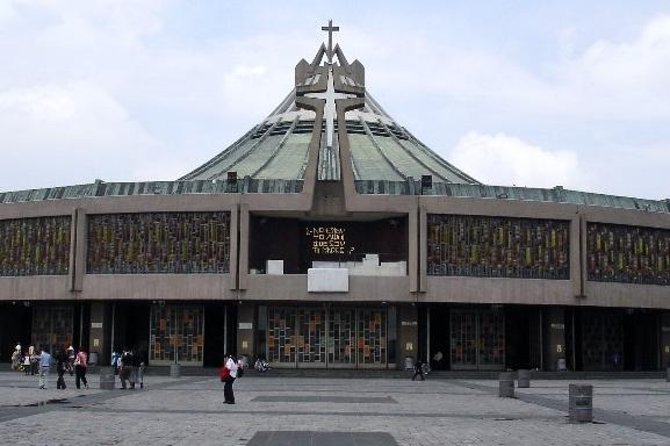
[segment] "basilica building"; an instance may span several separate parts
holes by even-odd
[[[588,193],[556,187],[549,189],[485,185],[442,158],[387,113],[367,89],[363,63],[348,61],[332,34],[339,29],[330,23],[325,28],[328,38],[311,60],[296,63],[294,88],[269,116],[212,159],[175,181],[107,182],[0,193],[0,356],[5,362],[16,341],[55,349],[65,345],[85,345],[99,364],[109,364],[111,352],[126,346],[140,352],[151,366],[217,367],[226,351],[266,358],[276,368],[402,369],[406,357],[427,359],[436,370],[499,370],[523,368],[546,370],[660,370],[670,366],[670,202]]]

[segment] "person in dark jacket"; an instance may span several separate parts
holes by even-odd
[[[56,365],[56,369],[58,377],[57,382],[57,389],[66,389],[66,384],[64,379],[64,375],[68,370],[68,356],[65,350],[62,348],[56,352],[55,357]]]
[[[414,374],[412,378],[412,382],[413,381],[419,376],[423,382],[425,380],[423,368],[423,362],[419,359],[418,358],[414,366]]]
[[[121,358],[121,366],[119,374],[123,390],[128,388],[128,381],[130,384],[130,388],[133,389],[135,388],[135,359],[132,350],[127,349],[122,352]]]

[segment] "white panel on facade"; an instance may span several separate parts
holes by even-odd
[[[271,275],[283,275],[284,273],[284,261],[282,260],[267,260],[266,269],[266,274]]]
[[[308,292],[349,292],[348,270],[345,268],[308,268]]]

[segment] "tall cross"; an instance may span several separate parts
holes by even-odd
[[[339,93],[335,91],[334,84],[333,68],[329,65],[328,70],[327,89],[325,92],[315,93],[311,93],[304,95],[306,96],[325,100],[324,109],[324,116],[326,123],[326,145],[332,148],[333,144],[334,122],[336,118],[336,105],[335,101],[338,99],[345,99],[357,96],[351,94]]]
[[[332,26],[332,18],[329,22],[328,26],[323,26],[321,29],[328,32],[328,50],[327,48],[328,62],[330,64],[332,64],[332,57],[333,53],[332,44],[332,36],[333,32],[335,32],[339,31],[339,26]]]

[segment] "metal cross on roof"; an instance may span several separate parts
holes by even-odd
[[[333,53],[332,42],[332,36],[333,32],[335,32],[339,31],[339,26],[333,26],[332,24],[332,20],[333,19],[329,20],[328,26],[323,26],[321,29],[328,32],[328,47],[327,51],[328,61],[329,64],[332,64],[332,57]]]

